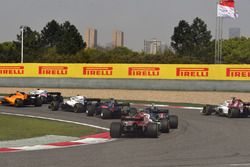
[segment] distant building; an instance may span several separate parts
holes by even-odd
[[[113,48],[118,47],[123,47],[124,45],[124,33],[122,31],[116,30],[114,32],[113,30],[112,37],[112,46]]]
[[[84,38],[84,42],[86,42],[87,46],[87,48],[96,48],[97,46],[97,30],[93,28],[87,28],[87,30],[85,32]]]
[[[240,28],[238,27],[232,27],[234,28],[229,28],[229,38],[240,38],[241,34],[240,33]]]
[[[149,41],[144,40],[144,52],[150,54],[155,54],[161,52],[161,45],[162,47],[161,41],[158,40],[154,38],[155,39],[153,39]]]

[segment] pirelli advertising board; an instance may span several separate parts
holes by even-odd
[[[164,79],[197,80],[250,80],[250,65],[195,65],[173,64],[159,64],[161,65],[155,64],[34,64],[28,63],[26,64],[0,64],[0,77],[34,77],[57,78],[103,78],[107,79],[112,78],[123,79]]]

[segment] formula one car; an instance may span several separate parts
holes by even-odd
[[[88,106],[86,112],[87,116],[99,116],[103,119],[116,118],[120,118],[123,113],[130,107],[130,103],[118,102],[112,98],[111,99],[105,102],[99,103],[95,103],[91,105]]]
[[[9,96],[5,96],[1,101],[0,104],[4,105],[8,105],[18,107],[20,107],[28,105],[35,105],[33,106],[38,107],[42,106],[42,102],[41,98],[37,95],[30,95],[23,92],[20,92],[18,91],[14,94],[10,94]]]
[[[88,105],[92,105],[92,103],[100,101],[100,99],[92,98],[86,98],[85,96],[81,96],[77,95],[79,96],[71,96],[69,100],[61,101],[56,100],[52,101],[49,107],[52,111],[55,111],[61,109],[67,111],[72,111],[78,113],[86,112],[86,109]]]
[[[151,107],[145,108],[145,112],[149,114],[151,119],[156,122],[160,123],[161,127],[161,132],[165,132],[168,133],[169,131],[169,129],[177,129],[178,127],[178,116],[174,115],[170,115],[169,110],[167,109],[162,109],[157,107],[153,105]]]
[[[62,97],[60,92],[49,92],[46,90],[42,90],[39,89],[31,91],[28,93],[31,95],[38,95],[42,100],[44,105],[45,104],[50,103],[54,100],[56,100],[53,98],[59,98],[63,99],[63,97]]]
[[[126,116],[122,116],[121,118],[121,122],[112,122],[110,128],[110,134],[112,138],[120,138],[121,136],[126,134],[143,135],[147,137],[153,138],[157,138],[159,135],[160,134],[159,129],[160,128],[158,123],[151,120],[150,121],[150,116],[148,113],[141,111],[135,111],[131,112],[128,112],[130,113]]]
[[[235,118],[244,117],[242,118],[248,117],[249,114],[250,116],[250,103],[248,102],[244,102],[240,99],[233,97],[232,99],[224,101],[224,103],[220,104],[216,106],[217,105],[205,105],[201,111],[201,114],[205,115],[209,115],[214,114],[220,116],[225,116],[229,118]]]

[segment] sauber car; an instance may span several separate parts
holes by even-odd
[[[42,102],[41,98],[37,95],[30,95],[23,92],[21,92],[17,91],[16,93],[12,94],[9,95],[4,97],[1,101],[1,104],[4,105],[9,105],[17,107],[20,107],[28,105],[33,105],[37,107],[42,106]]]
[[[226,116],[230,118],[248,117],[249,114],[250,116],[250,103],[248,102],[244,102],[240,99],[233,97],[232,99],[224,101],[224,103],[217,105],[205,105],[201,111],[201,114],[205,115],[209,115],[214,114],[220,116]]]
[[[62,97],[60,92],[49,92],[46,90],[36,89],[38,90],[33,90],[28,93],[31,95],[38,95],[42,100],[43,104],[50,103],[57,98],[63,99],[63,97]]]

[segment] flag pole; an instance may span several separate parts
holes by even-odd
[[[214,64],[217,64],[217,56],[218,54],[217,47],[218,43],[217,45],[218,41],[217,42],[218,31],[218,18],[216,15],[216,21],[215,34],[215,51]]]
[[[218,59],[217,63],[220,64],[221,62],[221,48],[220,50],[221,46],[221,17],[219,17],[218,24],[218,32],[219,30],[218,37],[218,49],[217,47],[218,51]]]
[[[223,64],[223,22],[224,18],[232,18],[234,19],[238,17],[238,14],[236,13],[234,0],[220,0],[218,4],[217,2],[217,10],[216,27],[216,33],[215,50],[215,63]]]
[[[223,44],[223,16],[221,19],[221,27],[220,34],[221,32],[220,37],[220,64],[224,63],[223,62],[222,52],[224,51],[222,50]]]

